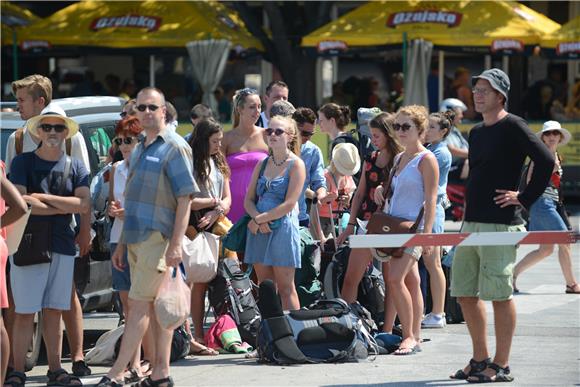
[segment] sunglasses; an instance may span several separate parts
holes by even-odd
[[[246,88],[239,90],[237,94],[241,96],[246,96],[255,94],[259,94],[258,93],[256,89],[246,87]]]
[[[408,123],[400,124],[396,123],[394,124],[393,125],[393,129],[398,132],[399,131],[401,131],[406,132],[410,130],[412,126]]]
[[[315,133],[313,132],[305,131],[301,131],[301,136],[307,138],[312,137]]]
[[[161,106],[159,106],[152,104],[147,105],[143,104],[136,106],[136,109],[141,112],[145,112],[147,109],[152,112],[156,111]]]
[[[128,113],[123,111],[123,112],[120,113],[120,117],[123,118],[125,118],[128,114]]]
[[[52,132],[53,128],[56,133],[61,133],[66,129],[67,129],[66,125],[62,124],[57,124],[53,125],[44,123],[45,124],[40,124],[38,127],[42,129],[42,130],[47,133]]]
[[[282,129],[278,128],[276,129],[270,128],[265,129],[266,136],[270,136],[273,134],[276,136],[280,136],[284,133],[286,133],[286,131]]]
[[[541,134],[547,136],[554,135],[558,135],[558,136],[560,135],[560,131],[558,130],[547,130],[549,131],[545,131]]]
[[[137,141],[138,140],[134,137],[126,137],[122,138],[118,137],[112,140],[117,146],[121,146],[121,144],[130,145],[135,141]]]

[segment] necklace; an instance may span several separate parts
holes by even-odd
[[[289,156],[289,154],[287,151],[286,154],[285,158],[278,163],[276,161],[274,155],[272,155],[272,161],[274,165],[278,167],[283,165],[285,163]]]

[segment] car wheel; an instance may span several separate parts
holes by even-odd
[[[25,363],[25,367],[26,371],[30,371],[37,363],[41,349],[42,343],[42,334],[43,326],[42,311],[35,314],[32,340],[28,350],[26,354]]]

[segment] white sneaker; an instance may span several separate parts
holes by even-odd
[[[445,315],[443,314],[439,315],[439,314],[430,313],[425,316],[425,317],[422,322],[422,328],[442,328],[446,327],[446,322]]]

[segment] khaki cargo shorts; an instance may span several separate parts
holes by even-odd
[[[169,243],[168,239],[164,238],[160,232],[154,231],[145,241],[134,244],[128,244],[127,248],[128,252],[128,259],[130,267],[131,285],[129,293],[129,298],[140,301],[153,301],[156,297],[158,290],[162,283],[166,269],[165,256]]]
[[[513,294],[513,270],[516,258],[516,252],[517,246],[457,246],[453,260],[452,269],[451,295],[455,297],[477,297],[486,301],[503,301],[511,299]],[[469,233],[482,232],[512,232],[525,231],[524,225],[513,226],[501,224],[495,224],[471,222],[464,222],[461,231]]]

